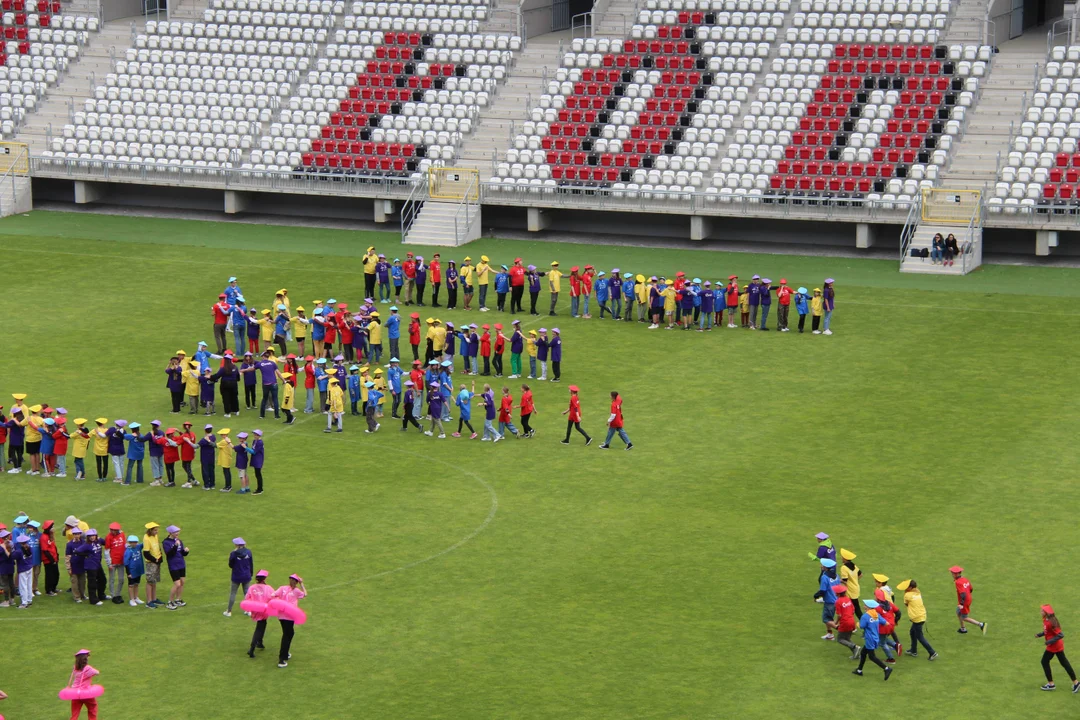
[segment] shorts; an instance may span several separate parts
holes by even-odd
[[[139,586],[142,576],[133,577],[130,575],[128,575],[128,586]]]
[[[970,606],[966,607],[957,607],[956,612],[957,616],[961,618],[967,618],[970,612]]]
[[[37,441],[35,442],[25,442],[25,450],[26,454],[31,455],[40,454],[41,441]]]
[[[465,284],[462,284],[461,287],[464,294],[473,294],[473,286]]]
[[[157,584],[160,580],[160,563],[147,563],[145,576],[147,584]]]
[[[181,568],[177,570],[174,570],[170,568],[169,572],[172,580],[175,581],[182,579],[186,577],[186,568]]]
[[[728,306],[727,304],[727,309],[732,312],[733,312],[738,308],[738,304],[734,305],[729,304]]]
[[[835,603],[824,603],[822,610],[822,622],[827,623],[833,620],[835,613]]]

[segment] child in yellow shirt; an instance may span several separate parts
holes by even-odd
[[[666,325],[666,329],[674,329],[674,316],[676,304],[676,291],[673,285],[669,285],[660,293],[664,299],[664,309]]]
[[[85,480],[85,467],[84,462],[91,439],[89,432],[85,425],[87,421],[85,418],[76,418],[75,423],[77,427],[75,431],[71,436],[72,451],[76,472],[74,480]]]
[[[812,334],[820,334],[819,326],[823,316],[823,298],[821,288],[814,288],[811,300],[812,328]]]
[[[535,379],[536,374],[537,352],[537,343],[538,333],[534,330],[530,330],[526,342],[526,349],[529,359],[530,371],[527,379]]]
[[[220,429],[218,433],[220,437],[217,443],[217,466],[222,468],[225,484],[220,492],[230,492],[232,479],[231,469],[234,465],[235,455],[234,449],[231,441],[228,436],[230,432],[229,428]]]
[[[289,425],[294,423],[292,412],[294,408],[294,398],[295,390],[289,379],[293,377],[293,373],[289,372],[282,373],[283,383],[282,385],[283,389],[282,401],[280,406],[286,417],[284,424]]]
[[[749,300],[748,285],[743,285],[739,294],[739,305],[742,328],[749,328]]]

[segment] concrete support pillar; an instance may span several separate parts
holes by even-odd
[[[247,210],[249,202],[249,198],[245,193],[237,191],[227,190],[224,193],[224,212],[227,214],[234,214],[241,213]]]
[[[1058,235],[1057,231],[1045,230],[1036,230],[1036,256],[1047,256],[1051,254],[1051,249],[1058,247]]]
[[[87,181],[75,181],[74,186],[76,204],[86,204],[96,202],[105,196],[104,184]]]
[[[374,222],[379,223],[386,223],[390,221],[395,212],[394,200],[374,200]]]
[[[876,240],[876,227],[865,223],[858,223],[856,227],[856,247],[859,249],[867,249],[873,246]]]
[[[550,211],[539,208],[531,207],[527,209],[527,224],[529,232],[538,232],[547,228],[550,224],[551,220]]]
[[[700,241],[707,239],[712,229],[712,219],[707,217],[699,216],[691,216],[690,221],[690,240]]]

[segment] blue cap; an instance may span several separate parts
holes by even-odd
[[[868,608],[873,609],[879,607],[879,603],[875,600],[867,599],[863,601],[863,605]]]
[[[230,276],[228,282],[234,282],[238,279],[234,276]]]
[[[399,310],[398,309],[396,305],[393,305],[388,309],[395,312]]]
[[[196,344],[199,346],[206,347],[207,345],[208,344],[204,341],[200,341]]]
[[[53,418],[50,417],[45,419],[44,421],[46,425],[55,425],[55,421]]]
[[[277,309],[282,310],[283,310],[287,309],[285,305],[283,304],[278,304]]]
[[[129,428],[133,430],[141,427],[140,423],[136,422],[132,422],[131,424],[130,422]]]
[[[325,309],[321,307],[314,309],[314,315],[322,315],[324,310]]]
[[[15,523],[19,524],[26,523],[29,519],[29,515],[21,514],[15,518]]]
[[[801,294],[805,294],[809,291],[804,286],[800,286],[797,291],[797,292]]]
[[[699,284],[702,282],[700,278],[696,277],[691,281],[695,284]]]
[[[836,566],[836,561],[827,558],[823,558],[819,561],[821,565],[827,568],[832,568]]]
[[[443,361],[441,364],[442,367],[451,367],[453,366],[451,362],[449,361]]]
[[[239,295],[235,297],[235,299],[237,303],[244,304],[246,301],[244,297]]]
[[[623,274],[623,278],[625,279],[629,279],[633,277],[631,273],[628,272]]]
[[[336,299],[332,298],[330,298],[327,302],[327,304],[328,306],[336,303],[337,302]]]
[[[398,358],[397,357],[393,357],[389,359],[391,363],[395,363],[400,362]]]
[[[321,357],[316,360],[316,364],[326,364],[327,361],[325,357]]]
[[[375,386],[374,382],[372,381],[368,381],[363,385],[366,387],[370,388]]]

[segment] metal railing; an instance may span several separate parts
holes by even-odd
[[[290,172],[257,170],[237,167],[214,167],[176,160],[169,164],[108,161],[87,156],[76,159],[34,156],[30,157],[30,169],[33,176],[76,180],[135,183],[154,185],[274,192],[288,192],[397,199],[407,197],[416,180],[409,177],[389,177],[328,171],[316,172],[299,169]],[[232,155],[238,159],[241,151],[237,148]]]
[[[981,231],[976,237],[976,229],[981,226],[982,203],[980,195],[980,201],[976,203],[972,210],[966,230],[966,241],[960,245],[962,265],[962,273],[966,274],[981,264]],[[976,262],[975,254],[978,250],[978,262]]]
[[[831,220],[857,222],[878,218],[885,222],[897,223],[908,212],[911,201],[894,198],[862,198],[818,195],[776,194],[723,194],[703,191],[581,187],[511,185],[507,182],[485,182],[480,184],[482,204],[615,211],[756,217],[762,216],[791,219]]]
[[[573,39],[593,37],[607,18],[616,18],[621,20],[621,30],[615,33],[622,36],[628,35],[628,16],[624,13],[603,11],[599,12],[594,10],[574,15],[571,19],[571,30]]]
[[[461,245],[467,238],[471,223],[480,207],[479,200],[479,178],[477,174],[472,174],[454,213],[455,244]]]
[[[13,154],[4,155],[4,160],[7,164],[6,170],[0,176],[0,217],[5,217],[16,212],[18,207],[18,179],[27,177],[28,151],[28,146],[22,143],[10,143],[3,146],[8,149],[13,150]]]
[[[420,179],[414,184],[400,212],[401,232],[401,238],[403,243],[428,198],[428,183],[427,174],[422,174]]]
[[[1049,55],[1054,47],[1061,45],[1066,46],[1072,45],[1076,43],[1080,28],[1080,22],[1078,22],[1078,17],[1074,14],[1072,17],[1060,19],[1054,22],[1047,34],[1047,54]]]
[[[918,199],[911,206],[901,233],[900,250],[900,263],[902,265],[907,257],[913,239],[917,230],[921,217],[922,212],[921,207],[922,198],[921,193]]]

